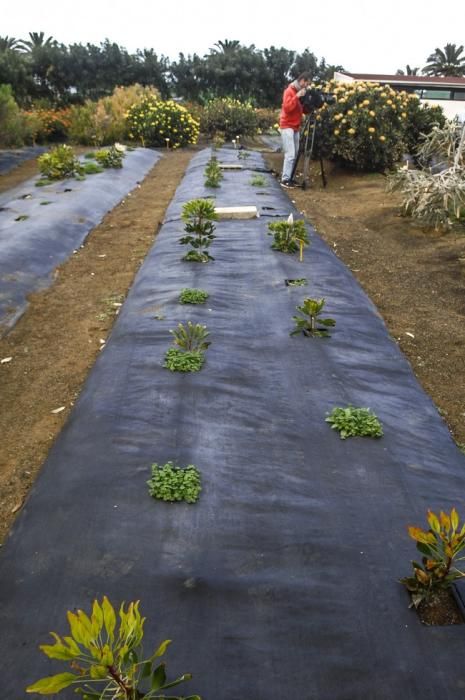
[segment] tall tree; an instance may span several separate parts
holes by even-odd
[[[0,38],[0,52],[7,50],[17,50],[20,46],[21,42],[13,37],[5,36]]]
[[[405,70],[403,69],[399,69],[396,71],[396,75],[405,75],[409,76],[410,75],[414,76],[418,75],[420,69],[417,67],[412,68],[408,63],[405,68]]]
[[[434,52],[427,59],[428,63],[423,70],[424,74],[432,76],[450,76],[461,77],[465,75],[465,57],[463,44],[457,47],[456,44],[447,44],[443,49],[436,48]]]
[[[24,40],[20,42],[20,46],[23,50],[27,52],[31,52],[35,49],[49,47],[55,44],[57,42],[50,36],[45,38],[45,32],[29,32],[29,40]]]

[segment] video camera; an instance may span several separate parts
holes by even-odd
[[[315,88],[309,88],[303,96],[299,98],[302,105],[308,112],[316,110],[320,108],[325,104],[331,104],[335,103],[336,99],[335,95],[331,93],[325,93]]]

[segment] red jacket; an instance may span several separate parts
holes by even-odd
[[[279,125],[281,129],[290,128],[297,132],[300,128],[303,108],[299,99],[297,96],[297,91],[292,83],[284,90],[283,99]]]

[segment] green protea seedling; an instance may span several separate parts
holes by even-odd
[[[321,336],[325,337],[329,336],[328,328],[335,326],[335,320],[330,318],[320,318],[325,304],[325,299],[316,299],[306,298],[301,306],[295,308],[300,312],[301,316],[293,316],[296,327],[289,335],[294,335],[302,332],[306,335],[313,336]]]
[[[285,253],[292,254],[300,250],[302,255],[303,248],[310,244],[304,221],[300,220],[295,221],[291,213],[286,221],[273,222],[268,224],[268,234],[274,236],[274,240],[271,246],[272,249]]]
[[[215,259],[207,251],[215,237],[214,233],[215,227],[214,221],[218,219],[213,203],[207,199],[196,199],[188,202],[183,206],[181,218],[185,223],[185,230],[188,235],[183,236],[179,242],[184,245],[191,245],[192,247],[182,259],[186,261],[197,262],[208,262]]]
[[[440,590],[449,589],[453,582],[465,576],[464,572],[457,567],[457,563],[464,560],[465,556],[459,557],[458,555],[465,550],[465,523],[459,531],[459,515],[454,507],[449,514],[440,511],[439,517],[429,509],[427,519],[430,529],[426,531],[418,527],[409,526],[408,531],[411,538],[416,542],[417,550],[423,555],[421,563],[412,560],[413,575],[401,579],[401,582],[411,594],[412,606],[418,607],[422,601],[427,601]]]
[[[51,659],[69,662],[71,671],[43,678],[28,687],[25,692],[43,695],[54,695],[67,688],[73,687],[86,700],[151,700],[167,698],[165,690],[190,679],[192,674],[184,674],[173,681],[167,681],[164,662],[158,665],[158,659],[163,656],[171,640],[164,640],[148,659],[142,656],[143,629],[145,620],[139,612],[139,601],[129,603],[126,609],[124,602],[118,611],[119,625],[116,611],[105,596],[101,603],[94,601],[91,615],[87,616],[82,610],[68,612],[69,636],[61,637],[55,633],[51,633],[55,641],[53,645],[41,645],[40,649]],[[192,695],[187,698],[177,698],[177,700],[200,700],[200,696]]]
[[[205,169],[205,181],[204,183],[206,187],[211,187],[216,188],[220,186],[220,182],[223,178],[223,174],[216,157],[212,156],[207,165]]]

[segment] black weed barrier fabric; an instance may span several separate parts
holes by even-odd
[[[32,146],[18,149],[10,149],[0,150],[0,175],[7,174],[23,162],[34,158],[47,150],[47,148],[43,146]]]
[[[126,154],[122,169],[107,169],[102,173],[87,176],[85,180],[66,179],[43,187],[34,187],[38,178],[32,179],[15,188],[0,195],[0,336],[11,328],[26,309],[28,293],[50,286],[54,269],[71,255],[84,241],[88,234],[119,201],[141,181],[160,156],[157,152],[147,149],[137,149]]]
[[[266,218],[240,222],[220,222],[211,251],[216,261],[207,265],[181,262],[179,208],[186,199],[208,192],[201,185],[207,152],[195,157],[175,198],[154,247],[142,267],[111,336],[4,547],[0,567],[0,652],[3,697],[13,700],[25,697],[24,686],[42,676],[65,670],[65,663],[48,661],[37,649],[51,630],[66,634],[65,611],[78,607],[89,611],[92,599],[106,594],[115,603],[139,599],[146,622],[146,651],[165,638],[174,640],[167,656],[170,673],[193,672],[194,680],[181,693],[199,692],[205,700],[399,700],[462,700],[465,692],[465,627],[426,628],[408,608],[409,598],[396,579],[409,573],[415,545],[407,536],[406,524],[423,524],[427,507],[464,510],[465,463],[431,401],[423,392],[373,306],[344,265],[314,233],[304,260],[271,251]],[[197,465],[203,476],[203,490],[197,505],[161,503],[150,498],[146,486],[152,461]],[[164,353],[170,345],[169,329],[189,319],[209,326],[212,343],[202,372],[183,376],[162,368]],[[385,438],[340,440],[324,421],[327,410],[350,403],[373,408],[384,424]],[[330,339],[289,337],[295,307],[307,295],[326,298],[328,314],[338,321]],[[260,200],[247,172],[228,173],[216,195],[218,203],[254,204]],[[199,287],[211,293],[205,306],[182,307],[177,300],[183,287]],[[298,213],[268,175],[267,199],[277,211]],[[308,277],[308,288],[286,288],[284,279]]]

